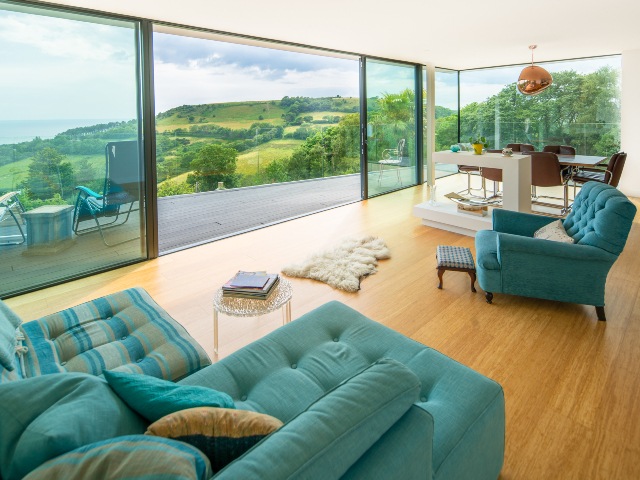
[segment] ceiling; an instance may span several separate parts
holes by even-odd
[[[640,29],[636,27],[640,8],[636,0],[611,0],[604,2],[589,0],[537,0],[533,2],[494,0],[454,0],[434,2],[427,0],[324,0],[318,3],[295,0],[135,0],[61,0],[56,3],[211,29],[344,51],[456,69],[463,69],[524,63],[530,60],[529,45],[536,44],[535,61],[556,60],[614,54],[640,49]]]

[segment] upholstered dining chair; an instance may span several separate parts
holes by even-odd
[[[518,143],[508,143],[505,148],[511,148],[514,152],[518,152],[522,153],[527,152],[531,152],[535,151],[535,147],[534,146],[530,144]]]
[[[493,209],[493,230],[479,230],[475,236],[477,281],[485,293],[487,302],[492,303],[494,293],[500,293],[590,305],[595,306],[598,319],[605,320],[605,286],[608,272],[624,248],[637,208],[627,197],[614,187],[599,182],[587,182],[576,197],[571,213],[563,220],[552,219],[548,217],[500,209]],[[574,243],[565,243],[534,237],[536,231],[553,222],[561,222],[561,226]]]
[[[577,184],[583,184],[589,181],[594,181],[607,184],[617,188],[626,160],[627,154],[623,152],[619,152],[612,155],[606,168],[607,169],[588,168],[582,169],[577,173],[573,175],[572,180],[574,188],[574,196],[575,198]]]
[[[484,197],[487,198],[486,185],[486,180],[489,180],[493,182],[493,194],[491,198],[499,196],[499,185],[502,181],[502,169],[493,168],[485,167],[481,167],[480,173],[483,179]],[[489,153],[501,153],[503,150],[491,149],[487,149],[486,152]]]
[[[556,208],[561,208],[562,213],[566,213],[569,209],[568,188],[568,183],[569,177],[560,164],[558,157],[555,153],[545,152],[529,152],[531,156],[531,165],[532,203],[548,207]],[[550,198],[554,199],[558,197],[539,195],[537,193],[537,187],[555,187],[558,186],[563,186],[563,205],[560,207],[556,204],[540,201],[539,198]]]
[[[576,151],[574,147],[565,145],[548,145],[542,148],[544,152],[554,153],[558,155],[576,155]]]

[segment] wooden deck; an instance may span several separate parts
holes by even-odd
[[[158,198],[158,211],[159,251],[164,254],[234,235],[360,200],[360,174],[327,178],[207,192]]]

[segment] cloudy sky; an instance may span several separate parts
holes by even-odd
[[[64,14],[64,18],[30,14],[38,11],[30,7],[12,7],[14,11],[0,10],[0,121],[62,119],[131,119],[136,117],[136,77],[135,32],[130,23],[108,21],[98,24],[81,16]],[[292,52],[156,32],[154,37],[156,111],[161,112],[178,105],[236,101],[280,99],[284,96],[359,96],[358,62],[353,60]],[[521,67],[507,67],[498,69],[470,71],[461,74],[462,89],[461,104],[484,100],[517,79]],[[376,79],[368,84],[369,96],[413,87],[412,68],[392,68],[387,65],[370,63],[367,77]],[[456,75],[437,74],[437,104],[455,109],[457,100]],[[552,72],[571,68],[585,74],[606,64],[620,65],[619,57],[574,62],[561,62],[544,65]]]

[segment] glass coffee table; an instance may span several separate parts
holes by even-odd
[[[220,313],[236,317],[248,317],[265,315],[282,307],[283,325],[291,321],[291,300],[293,291],[291,283],[281,277],[278,284],[268,298],[264,300],[260,299],[253,299],[229,297],[223,297],[223,292],[221,287],[215,292],[213,300],[214,342],[214,354],[218,355],[218,317]]]

